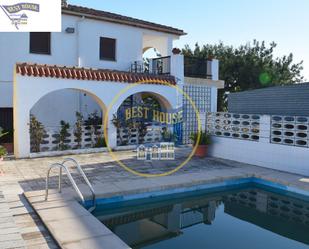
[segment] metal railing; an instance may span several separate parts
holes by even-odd
[[[170,75],[171,71],[171,57],[169,56],[165,56],[167,57],[162,57],[156,58],[151,60],[152,64],[150,71],[150,73],[154,74],[163,75]]]
[[[130,72],[133,73],[144,73],[148,72],[146,70],[145,62],[141,61],[133,61],[135,62],[131,63]]]
[[[95,209],[96,205],[96,198],[94,190],[92,186],[84,172],[78,162],[72,158],[67,158],[61,163],[55,163],[50,166],[48,170],[46,180],[45,198],[46,202],[48,200],[49,186],[49,181],[50,173],[53,168],[59,168],[58,187],[58,192],[61,193],[62,191],[62,170],[66,170],[65,171],[73,187],[77,193],[83,203],[85,204],[85,199],[82,193],[78,187],[70,172],[68,167],[65,164],[69,162],[72,162],[77,169],[80,174],[81,175],[88,186],[91,192],[92,196],[92,200],[93,206],[88,209],[89,212],[91,212]]]
[[[170,55],[165,57],[161,57],[152,59],[149,59],[145,61],[135,61],[131,63],[130,72],[133,73],[153,74],[160,75],[170,75],[171,71],[171,59]]]
[[[201,58],[194,57],[188,56],[184,56],[184,75],[187,77],[192,77],[203,78],[212,79],[212,69],[211,65],[212,61]]]

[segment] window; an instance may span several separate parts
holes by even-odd
[[[100,60],[105,60],[116,61],[116,39],[109,38],[103,37],[101,37],[100,40]]]
[[[51,33],[49,32],[30,32],[30,53],[39,54],[51,54],[50,43],[51,45],[50,39],[51,41]]]

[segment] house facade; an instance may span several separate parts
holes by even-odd
[[[31,124],[31,117],[35,117],[45,128],[44,144],[54,145],[60,136],[46,131],[61,130],[60,121],[64,120],[70,125],[73,134],[76,121],[76,112],[80,113],[84,119],[91,119],[93,113],[102,120],[106,114],[109,118],[107,131],[109,146],[114,147],[118,146],[119,136],[125,132],[116,128],[112,117],[131,95],[136,99],[153,98],[164,108],[183,109],[185,121],[181,130],[183,142],[188,142],[189,133],[198,128],[190,120],[191,115],[194,111],[173,85],[183,90],[193,99],[201,113],[202,120],[207,111],[216,111],[217,89],[223,86],[223,82],[218,79],[218,60],[199,62],[191,58],[185,58],[174,49],[173,42],[186,34],[181,30],[166,26],[98,10],[78,6],[68,5],[64,3],[62,9],[62,31],[58,33],[0,33],[0,56],[6,60],[0,60],[0,125],[7,130],[11,130],[14,138],[14,153],[16,157],[30,157],[32,152],[30,128]],[[160,57],[146,59],[142,56],[149,48],[154,48],[160,52]],[[126,144],[137,143],[136,139],[126,137]],[[52,146],[42,146],[43,150],[53,150]],[[200,74],[196,74],[198,67],[202,67]],[[71,134],[73,143],[77,139]],[[102,133],[103,120],[99,129]],[[89,146],[86,141],[83,141],[85,147]],[[115,99],[118,94],[125,90],[122,94]],[[140,83],[131,88],[134,83]],[[84,134],[82,139],[87,140]]]

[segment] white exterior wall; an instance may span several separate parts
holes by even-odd
[[[213,137],[213,143],[210,147],[210,155],[214,157],[222,158],[255,165],[299,174],[309,176],[309,169],[308,165],[309,159],[309,153],[308,148],[267,143],[258,142],[241,140],[229,138]]]
[[[213,142],[210,148],[209,152],[211,156],[221,158],[227,159],[274,169],[284,171],[295,173],[307,176],[309,176],[309,169],[308,165],[309,159],[309,149],[301,147],[282,145],[270,143],[270,116],[265,115],[260,118],[260,137],[259,141],[252,141],[229,138],[219,137],[213,136]]]
[[[16,157],[29,157],[30,153],[30,137],[29,133],[30,111],[35,104],[44,96],[51,92],[66,89],[73,89],[82,90],[95,98],[97,102],[103,110],[110,105],[113,104],[108,113],[108,142],[111,147],[116,147],[117,143],[117,131],[115,127],[112,123],[113,114],[116,114],[118,109],[126,98],[134,94],[142,92],[150,92],[159,96],[171,106],[171,108],[176,108],[177,104],[177,91],[172,87],[162,85],[148,84],[140,84],[129,89],[123,94],[113,103],[114,98],[121,90],[130,86],[128,83],[106,82],[101,82],[82,80],[75,80],[48,78],[30,77],[26,76],[16,75],[14,83],[14,128],[15,134],[14,139],[15,153]]]
[[[217,108],[218,88],[213,86],[211,88],[211,112],[217,112]],[[218,81],[219,79],[219,61],[217,59],[213,59],[211,64],[212,80]]]
[[[142,60],[143,49],[145,46],[144,42],[153,47],[159,46],[166,53],[170,54],[173,46],[173,40],[179,37],[167,34],[130,26],[76,17],[67,15],[62,15],[62,32],[51,34],[51,55],[47,55],[33,54],[29,53],[29,33],[0,33],[0,58],[6,58],[0,60],[0,107],[13,107],[12,93],[13,69],[16,62],[26,62],[44,64],[53,64],[71,66],[91,67],[96,68],[112,69],[128,71],[132,62],[138,60]],[[116,39],[116,56],[117,60],[115,62],[107,61],[101,61],[99,58],[99,41],[100,37],[108,37]],[[69,27],[75,28],[75,33],[69,34],[64,31]],[[159,38],[152,41],[143,37],[156,37]]]
[[[69,89],[65,89],[47,94],[39,100],[31,110],[31,114],[32,114],[46,127],[51,127],[60,126],[60,121],[63,120],[73,125],[76,121],[76,112],[81,112],[85,120],[87,119],[89,114],[95,112],[93,111],[98,111],[99,116],[103,111],[93,98],[87,94],[76,90]]]

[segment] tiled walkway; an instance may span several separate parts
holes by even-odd
[[[24,248],[24,241],[21,236],[20,231],[20,229],[18,229],[17,225],[14,220],[12,211],[11,211],[7,201],[4,197],[4,196],[1,190],[0,193],[0,228],[1,226],[0,233],[0,248]]]
[[[58,248],[56,244],[45,227],[22,195],[23,191],[43,190],[45,187],[45,179],[48,166],[53,163],[62,161],[64,157],[56,157],[54,158],[46,158],[26,160],[19,160],[7,161],[0,164],[0,189],[3,193],[0,196],[0,208],[1,212],[0,221],[0,249],[11,248]],[[305,177],[296,175],[226,160],[211,158],[200,159],[195,157],[183,168],[174,174],[179,176],[176,181],[188,181],[188,172],[197,183],[199,178],[205,180],[205,178],[214,179],[226,179],[229,177],[246,176],[250,176],[254,173],[263,176],[264,179],[268,179],[276,182],[280,182],[309,191],[309,182],[299,180]],[[123,191],[123,189],[133,189],[139,187],[143,181],[146,185],[155,185],[166,184],[176,180],[172,177],[148,178],[146,179],[128,172],[123,169],[114,162],[107,152],[98,154],[78,155],[72,156],[79,161],[90,180],[98,189],[103,189],[107,192]],[[177,157],[174,162],[137,162],[135,159],[135,153],[121,152],[117,152],[117,156],[127,165],[140,172],[147,173],[160,173],[168,171],[185,159],[188,152],[184,150],[176,152]],[[57,178],[55,172],[51,178],[51,187],[57,188]],[[73,174],[74,177],[81,186],[82,181],[77,174]],[[64,187],[70,187],[68,179],[64,178]],[[11,227],[8,230],[6,226]]]

